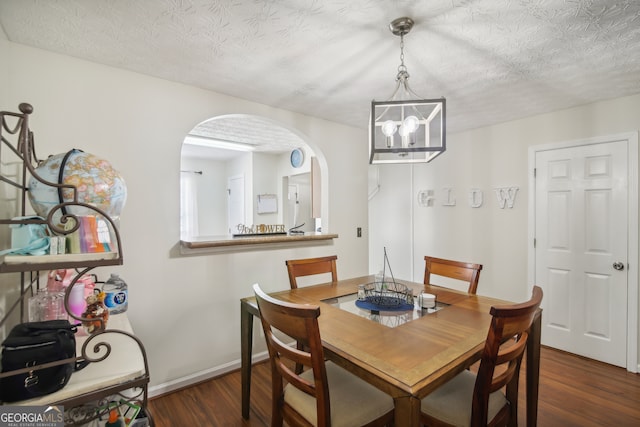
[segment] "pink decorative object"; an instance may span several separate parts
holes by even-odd
[[[69,295],[68,305],[70,310],[72,314],[78,317],[81,317],[86,308],[85,291],[85,287],[83,283],[77,282],[71,289]]]

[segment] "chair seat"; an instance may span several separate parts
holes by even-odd
[[[464,371],[423,399],[421,403],[421,411],[431,416],[440,420],[456,426],[465,427],[470,425],[472,409],[472,404],[476,375],[468,371]],[[498,390],[489,396],[488,415],[489,420],[493,419],[503,406],[507,404],[507,400],[502,391]]]
[[[394,408],[394,401],[390,396],[331,362],[326,362],[327,377],[330,391],[331,423],[332,427],[350,427],[361,426],[377,419]],[[284,391],[284,401],[294,408],[306,419],[314,425],[317,425],[317,416],[315,399],[311,396],[294,387],[287,385]],[[312,370],[308,370],[300,375],[308,380],[313,382],[313,375]]]

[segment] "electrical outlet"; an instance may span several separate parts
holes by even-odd
[[[362,237],[362,229],[361,227],[357,227],[357,237],[360,237],[358,238]]]

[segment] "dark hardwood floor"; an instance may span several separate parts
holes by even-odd
[[[539,427],[555,426],[570,427],[608,426],[615,427],[640,426],[640,375],[629,373],[624,369],[543,347],[541,354],[541,365],[538,422]],[[157,427],[210,426],[247,426],[262,427],[269,426],[270,414],[270,371],[267,363],[260,363],[254,366],[252,373],[251,412],[249,421],[241,418],[240,396],[241,388],[239,371],[150,400],[150,409]],[[524,426],[524,389],[521,381],[519,408],[519,425]]]

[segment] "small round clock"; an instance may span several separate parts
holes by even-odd
[[[301,167],[304,161],[304,153],[301,148],[297,148],[291,151],[290,160],[291,164],[294,168],[298,168]]]

